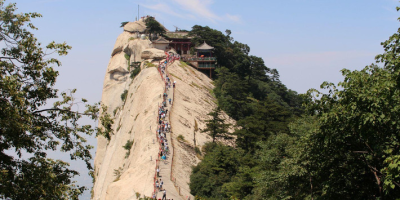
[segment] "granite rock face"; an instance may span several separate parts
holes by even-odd
[[[153,191],[152,187],[155,164],[154,160],[150,162],[150,155],[156,156],[158,152],[158,147],[152,143],[156,133],[148,128],[155,125],[157,105],[161,100],[160,94],[163,92],[163,83],[156,68],[150,68],[142,69],[140,73],[132,80],[129,73],[132,68],[127,65],[132,62],[142,62],[141,55],[142,51],[150,47],[150,41],[133,38],[131,33],[125,31],[119,35],[112,51],[112,55],[107,67],[103,85],[102,104],[107,105],[107,112],[114,119],[113,130],[110,141],[101,136],[98,137],[98,141],[95,159],[95,182],[93,188],[93,199],[99,200],[112,199],[136,199],[136,192],[150,195]],[[129,141],[134,141],[128,157],[126,156],[128,151],[122,147]],[[121,94],[127,90],[127,96],[125,102],[121,98]]]
[[[142,50],[141,58],[144,59],[156,59],[161,60],[159,59],[164,59],[166,56],[165,52],[162,50],[161,50],[154,48],[150,48],[148,49],[147,49],[143,51]]]
[[[124,32],[119,35],[112,50],[111,57],[106,70],[103,86],[102,103],[107,106],[107,113],[114,119],[113,132],[109,141],[104,136],[99,136],[94,163],[95,167],[94,172],[95,179],[92,199],[97,200],[136,200],[136,193],[150,197],[154,191],[155,160],[159,151],[159,145],[156,138],[158,107],[161,103],[165,85],[156,67],[145,67],[147,62],[154,60],[156,66],[160,60],[165,58],[165,53],[161,50],[150,48],[151,41],[135,38],[135,33],[128,32],[124,26]],[[170,122],[172,126],[171,140],[174,144],[174,163],[171,170],[181,194],[182,199],[192,198],[188,185],[192,166],[201,161],[195,154],[193,140],[195,136],[196,146],[200,148],[212,139],[206,134],[198,131],[194,134],[194,124],[197,123],[200,130],[206,126],[204,120],[209,119],[208,113],[216,106],[216,99],[210,92],[213,88],[212,81],[206,75],[179,61],[172,63],[166,70],[172,74],[170,78],[177,82],[173,97],[173,105],[170,111]],[[141,62],[141,71],[133,80],[129,74],[133,67],[128,65],[134,62]],[[132,148],[128,150],[123,147],[129,141],[133,141]],[[178,135],[184,136],[187,141],[180,142],[176,139]],[[121,95],[126,92],[126,99],[122,100]],[[171,177],[162,177],[165,181]],[[229,123],[234,124],[230,119]]]

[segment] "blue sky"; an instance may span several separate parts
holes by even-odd
[[[64,67],[60,68],[61,74],[59,85],[64,88],[63,81],[72,75],[86,77],[82,80],[71,82],[67,80],[65,88],[75,87],[89,93],[93,99],[99,99],[105,70],[109,60],[111,50],[117,37],[123,31],[119,26],[122,21],[133,21],[137,15],[137,6],[140,5],[140,15],[153,15],[170,30],[175,30],[174,26],[184,29],[190,30],[193,25],[206,25],[223,32],[229,28],[235,40],[247,44],[251,47],[251,54],[262,57],[268,67],[277,69],[280,73],[282,82],[289,88],[304,94],[309,88],[318,88],[322,81],[339,82],[342,78],[340,72],[341,68],[359,69],[373,62],[374,56],[382,52],[380,44],[398,29],[397,19],[400,15],[396,12],[395,7],[400,4],[394,0],[354,0],[350,1],[338,0],[307,0],[263,1],[247,0],[249,1],[173,0],[165,1],[159,0],[137,1],[128,0],[110,1],[101,0],[97,1],[87,0],[83,1],[71,0],[18,0],[17,5],[20,12],[40,12],[44,17],[33,21],[40,28],[36,35],[45,43],[51,40],[59,42],[65,41],[73,47],[69,56],[62,58]]]
[[[105,0],[17,0],[18,12],[37,12],[42,14],[43,18],[33,20],[34,24],[40,29],[34,33],[44,45],[51,41],[66,42],[73,47],[68,56],[61,58],[63,65],[59,70],[60,75],[56,86],[61,90],[78,88],[77,96],[86,98],[91,102],[100,102],[104,76],[112,49],[117,37],[123,30],[119,27],[121,22],[136,20],[138,4],[140,7],[140,16],[147,15],[152,15],[166,27],[170,30],[175,30],[174,26],[184,29],[190,30],[193,25],[199,25],[208,26],[223,32],[227,29],[231,30],[234,39],[251,47],[250,54],[262,57],[269,68],[275,68],[279,71],[281,80],[287,87],[302,94],[311,88],[318,88],[323,81],[327,81],[336,83],[343,80],[340,70],[344,68],[355,70],[359,70],[373,62],[375,55],[383,52],[380,43],[384,41],[398,29],[399,25],[397,19],[400,15],[396,10],[396,6],[400,6],[398,0],[288,0],[284,1],[270,0],[249,0],[245,1],[231,0],[124,0],[113,1]],[[91,142],[96,143],[92,138]]]

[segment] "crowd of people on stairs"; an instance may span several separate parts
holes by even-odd
[[[170,78],[166,73],[166,68],[169,62],[172,62],[180,58],[173,56],[167,56],[166,62],[159,63],[158,69],[160,72],[162,78],[165,83],[165,88],[163,96],[163,100],[161,104],[158,109],[158,114],[157,139],[160,145],[159,152],[159,157],[165,164],[170,154],[169,143],[167,138],[167,134],[170,134],[171,129],[171,125],[168,121],[168,107],[173,104],[173,99],[170,97],[168,97],[168,92],[171,88],[171,87],[175,88],[176,81],[172,83]],[[162,191],[162,200],[167,200],[166,196],[166,189],[162,187],[164,183],[160,176],[160,169],[157,165],[157,177],[155,180],[155,191],[153,194],[152,198],[155,199],[157,198],[157,193]],[[167,199],[172,200],[174,199]]]

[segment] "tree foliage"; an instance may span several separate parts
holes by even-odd
[[[264,141],[268,139],[270,135],[275,135],[281,133],[287,133],[288,131],[287,125],[288,125],[291,114],[287,109],[275,102],[269,99],[267,99],[264,101],[254,103],[255,111],[252,115],[246,117],[238,121],[237,124],[240,128],[233,133],[237,136],[236,141],[237,146],[245,150],[253,152],[256,148],[256,143],[261,140]]]
[[[126,21],[125,22],[121,22],[120,28],[121,27],[123,27],[128,23],[130,22]]]
[[[266,69],[258,58],[246,57],[249,49],[239,43],[232,42],[229,30],[225,39],[221,42],[210,39],[210,43],[215,42],[223,48],[219,55],[236,55],[221,62],[225,65],[216,70],[218,77],[215,81],[215,93],[218,99],[218,104],[231,116],[238,120],[239,129],[234,133],[237,137],[236,148],[231,150],[239,155],[235,168],[229,167],[221,169],[214,164],[210,164],[212,160],[217,160],[221,157],[214,152],[206,154],[203,160],[197,167],[190,186],[197,191],[207,188],[206,192],[196,193],[205,198],[209,197],[223,199],[235,198],[244,199],[392,199],[398,199],[400,195],[400,84],[400,29],[383,43],[384,53],[375,57],[378,64],[372,64],[359,71],[342,70],[344,80],[336,85],[325,81],[321,86],[327,94],[311,88],[302,98],[279,82],[279,73],[274,69]],[[232,173],[232,177],[216,184],[206,185],[195,179],[200,177],[199,170],[214,180],[220,173]],[[208,28],[196,27],[196,34],[206,40]],[[222,37],[220,33],[211,30],[212,34],[216,34]],[[304,108],[299,105],[303,100],[305,104]],[[303,108],[307,114],[302,115]],[[212,170],[218,168],[218,173]]]
[[[101,136],[105,137],[109,142],[111,139],[111,135],[113,132],[113,131],[112,127],[114,123],[114,119],[111,116],[107,111],[107,106],[103,105],[101,105],[101,109],[100,122],[101,126],[99,126],[96,130],[96,137]]]
[[[216,76],[214,93],[218,99],[218,103],[222,110],[226,111],[231,117],[237,120],[242,119],[253,114],[254,108],[249,105],[255,100],[262,100],[269,98],[279,103],[296,115],[300,115],[303,112],[301,108],[302,99],[298,96],[296,92],[287,89],[279,80],[279,74],[277,70],[268,68],[265,64],[262,58],[256,56],[250,55],[250,47],[247,45],[234,40],[230,37],[231,31],[227,30],[225,35],[221,32],[207,26],[203,27],[196,24],[188,34],[192,37],[192,41],[196,46],[202,44],[204,41],[215,48],[213,53],[216,57],[219,66],[216,70]]]
[[[206,152],[208,156],[198,165],[193,168],[192,174],[190,178],[190,189],[192,194],[199,197],[209,197],[206,199],[219,199],[228,197],[224,193],[222,189],[223,184],[230,181],[232,176],[236,173],[238,166],[238,160],[239,156],[237,151],[231,147],[219,144],[215,144]]]
[[[326,94],[310,88],[306,96],[306,104],[307,112],[314,117],[307,116],[292,125],[290,135],[279,135],[272,137],[264,144],[259,145],[263,148],[259,151],[262,167],[265,171],[256,176],[257,184],[253,192],[253,199],[284,199],[288,198],[303,199],[394,199],[400,196],[399,181],[399,154],[400,146],[399,137],[400,85],[399,56],[398,51],[400,30],[382,44],[386,52],[376,57],[378,63],[383,63],[383,67],[373,64],[359,71],[342,70],[344,80],[337,85],[325,81],[320,88],[327,90]]]
[[[146,25],[146,30],[149,34],[150,41],[152,38],[151,36],[153,33],[158,34],[165,34],[166,32],[165,28],[157,21],[156,21],[154,17],[147,17],[145,21]]]
[[[250,199],[312,199],[319,190],[316,184],[311,184],[316,179],[312,171],[315,167],[311,161],[310,148],[312,144],[310,139],[316,132],[318,128],[315,118],[309,116],[305,116],[296,120],[289,125],[290,132],[270,136],[266,142],[257,142],[260,148],[257,152],[256,158],[259,162],[257,170],[253,175],[255,181],[253,191],[246,197]]]
[[[224,154],[226,158],[235,160],[236,164],[234,168],[222,168],[215,172],[216,164],[208,162],[221,159],[219,154],[213,151],[205,154],[204,159],[195,169],[191,177],[191,191],[200,197],[210,199],[222,199],[235,198],[244,199],[253,193],[256,185],[255,181],[260,164],[256,155],[260,146],[259,142],[266,142],[271,137],[284,133],[288,134],[289,130],[287,126],[294,116],[300,116],[303,111],[301,107],[302,99],[296,92],[289,90],[280,82],[277,70],[266,67],[262,58],[250,55],[250,47],[237,41],[230,37],[231,31],[227,30],[225,35],[219,31],[210,28],[196,25],[189,34],[193,38],[192,42],[198,45],[205,42],[214,47],[214,55],[216,55],[219,67],[215,70],[217,77],[214,81],[215,88],[214,93],[218,100],[218,107],[225,111],[229,116],[237,120],[236,132],[232,133],[236,136],[235,145],[236,149],[230,147],[226,147],[239,156],[232,158]],[[207,120],[207,131],[213,130],[216,123],[212,120]],[[231,174],[230,178],[219,177],[226,173]],[[215,134],[211,134],[213,141],[218,130]],[[220,181],[218,182],[211,182],[206,179]],[[215,110],[209,114],[215,116]]]
[[[225,120],[220,117],[221,113],[221,109],[218,107],[217,106],[214,110],[207,115],[211,116],[211,119],[207,120],[205,120],[206,124],[206,128],[201,131],[206,133],[211,137],[213,142],[215,142],[215,139],[219,138],[226,139],[232,139],[232,138],[228,132],[228,128],[232,125],[225,123]]]
[[[329,159],[321,159],[321,168],[330,170],[329,174],[321,172],[320,177],[325,179],[324,186],[330,189],[325,195],[335,197],[359,195],[360,199],[377,197],[390,199],[400,194],[400,164],[399,155],[400,146],[399,139],[400,107],[399,72],[397,66],[390,64],[398,62],[391,59],[397,59],[391,56],[383,58],[387,55],[397,55],[392,49],[386,49],[385,54],[377,56],[386,63],[384,69],[372,64],[359,71],[342,70],[345,80],[337,84],[344,89],[339,90],[333,83],[325,83],[320,86],[329,90],[329,94],[322,94],[314,89],[309,91],[309,99],[308,110],[317,116],[320,124],[320,129],[315,142],[316,153],[322,157],[329,155]],[[334,193],[333,190],[341,190],[340,194]],[[317,95],[322,95],[320,99],[313,98]],[[391,38],[391,42],[399,43]]]
[[[58,98],[60,94],[57,89],[53,88],[58,74],[54,67],[62,65],[56,58],[49,58],[45,52],[54,52],[60,56],[67,55],[67,51],[72,48],[65,43],[61,44],[51,42],[44,49],[28,29],[36,30],[35,26],[30,22],[32,18],[42,17],[37,13],[29,13],[15,14],[16,8],[15,4],[4,5],[4,1],[0,0],[0,7],[0,41],[4,43],[1,50],[0,63],[0,162],[0,198],[21,199],[76,199],[86,188],[76,185],[71,179],[79,172],[69,169],[69,164],[63,161],[46,158],[48,151],[56,151],[69,152],[71,159],[82,159],[86,164],[88,169],[93,169],[90,163],[91,157],[89,150],[94,148],[87,144],[84,135],[93,133],[94,129],[89,125],[81,125],[77,122],[84,115],[96,120],[98,110],[97,105],[89,105],[85,99],[78,102],[74,97],[75,89],[68,92],[61,93],[61,100],[56,102],[51,106],[47,105],[48,100]],[[83,112],[78,112],[76,104],[84,104],[87,109]]]

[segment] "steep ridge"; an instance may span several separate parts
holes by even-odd
[[[94,199],[128,199],[124,197],[136,197],[136,192],[150,196],[153,191],[151,187],[153,184],[153,178],[155,166],[155,158],[158,152],[158,148],[152,129],[155,129],[157,115],[156,114],[157,106],[162,100],[160,95],[163,91],[163,83],[159,78],[159,74],[155,68],[145,68],[134,80],[128,91],[128,96],[124,105],[116,114],[114,121],[114,134],[109,142],[105,141],[102,147],[99,141],[98,150],[104,147],[104,150],[102,162],[95,162],[96,170],[96,181],[94,187]],[[125,158],[127,151],[123,147],[129,139],[134,141],[129,157]],[[99,156],[100,159],[101,154],[96,154],[96,161]],[[116,101],[121,98],[118,94]],[[116,173],[120,174],[119,181]],[[100,141],[106,139],[99,137]]]
[[[107,112],[114,118],[113,133],[109,142],[102,136],[98,137],[97,149],[95,159],[95,182],[93,188],[92,199],[136,199],[136,192],[149,195],[154,191],[147,185],[152,185],[155,166],[154,160],[158,151],[151,128],[155,129],[157,104],[161,102],[162,99],[160,95],[163,90],[163,83],[160,79],[159,74],[156,68],[146,68],[143,64],[141,65],[142,71],[132,81],[128,69],[128,62],[124,54],[130,54],[130,62],[142,61],[141,56],[142,51],[149,48],[150,41],[146,40],[135,39],[135,34],[124,32],[117,38],[107,70],[104,81],[102,103],[108,107]],[[123,147],[129,139],[134,141],[129,156],[125,158],[128,151]],[[122,102],[121,95],[126,89],[127,93],[126,100]]]
[[[94,184],[92,194],[93,200],[135,199],[156,195],[159,199],[163,195],[155,189],[155,180],[161,178],[164,183],[163,187],[167,192],[167,199],[195,199],[190,195],[189,184],[189,178],[191,171],[191,167],[200,161],[201,156],[196,154],[193,140],[195,134],[196,146],[200,149],[205,142],[212,141],[210,137],[198,130],[194,133],[195,122],[200,130],[205,127],[204,120],[209,119],[207,115],[216,105],[216,100],[211,93],[213,88],[212,81],[207,76],[178,60],[169,64],[164,74],[160,73],[161,68],[157,67],[161,57],[159,50],[150,48],[151,44],[149,40],[136,39],[136,34],[124,31],[118,38],[113,50],[104,81],[102,103],[108,107],[107,113],[114,119],[113,130],[110,141],[101,136],[98,137],[98,141],[95,159]],[[169,150],[166,161],[159,161],[160,145],[157,131],[158,125],[159,107],[164,99],[166,73],[176,85],[175,89],[171,88],[167,91],[168,97],[172,99],[172,106],[167,102],[168,113],[165,120],[171,125],[172,130],[166,133]],[[141,71],[134,79],[130,78],[130,69],[127,63],[140,62]],[[130,150],[122,147],[130,141],[134,141]],[[160,177],[156,177],[156,167],[160,167]],[[121,94],[126,91],[126,99],[122,101]],[[186,139],[177,141],[179,135]]]
[[[212,80],[206,75],[198,71],[192,67],[180,61],[175,61],[172,65],[168,67],[168,71],[172,79],[177,83],[174,91],[174,103],[171,111],[172,137],[172,142],[174,149],[174,154],[172,170],[172,177],[177,186],[180,193],[186,200],[189,196],[191,200],[194,199],[190,192],[189,185],[190,179],[190,175],[192,171],[192,166],[197,165],[200,161],[201,156],[196,153],[194,143],[194,138],[196,141],[196,145],[200,150],[205,143],[213,140],[206,133],[202,133],[200,130],[206,127],[204,120],[209,119],[208,113],[212,111],[212,109],[216,107],[216,98],[213,96],[212,91],[214,87]],[[235,121],[231,119],[224,112],[222,118],[226,119],[228,123],[235,124]],[[185,140],[180,142],[177,138],[181,134]],[[198,131],[195,131],[195,126],[196,122],[198,127]]]
[[[129,41],[129,38],[133,35],[126,32],[123,32],[117,39],[117,41],[112,52],[112,56],[109,62],[104,80],[102,96],[102,103],[108,107],[108,113],[112,114],[113,110],[123,105],[123,101],[118,98],[125,88],[127,88],[129,83],[130,83],[129,76],[127,69],[127,64],[126,59],[124,56],[125,52],[122,51],[123,48],[129,45],[136,51],[131,51],[131,58],[136,58],[140,57],[141,49],[148,48],[150,43],[147,41],[139,40]],[[106,149],[101,147],[105,147],[107,143],[106,139],[102,137],[98,137],[98,147],[96,152],[95,165],[101,163]],[[127,45],[127,40],[129,42]]]

